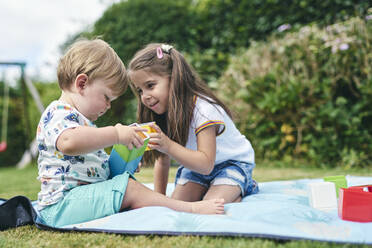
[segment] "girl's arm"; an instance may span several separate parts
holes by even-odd
[[[81,126],[65,130],[58,138],[56,142],[56,145],[59,151],[60,151],[64,154],[72,156],[77,155],[88,153],[94,151],[117,144],[122,144],[127,145],[130,150],[133,146],[140,147],[143,143],[143,139],[135,132],[140,131],[146,131],[146,129],[135,127],[131,127],[118,124],[115,126],[109,126],[100,128],[85,126]]]
[[[166,155],[162,155],[155,161],[154,170],[154,191],[165,195],[168,181],[169,170],[171,161],[170,157]]]
[[[156,144],[149,144],[150,148],[155,149],[168,155],[187,168],[201,174],[208,175],[213,170],[216,154],[216,126],[211,126],[204,129],[198,133],[197,138],[197,151],[188,149],[177,143],[168,138],[157,126],[153,127],[157,129],[157,133],[150,134],[151,142]]]

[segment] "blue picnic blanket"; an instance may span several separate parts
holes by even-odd
[[[343,243],[372,244],[372,222],[364,223],[345,221],[338,217],[337,209],[323,211],[310,207],[307,188],[309,183],[323,181],[323,179],[302,179],[300,180],[278,181],[259,183],[260,190],[258,194],[245,197],[240,203],[225,204],[225,215],[203,215],[179,212],[163,207],[148,207],[124,212],[87,222],[63,227],[58,230],[67,230],[132,234],[189,235],[234,236],[271,238],[287,240],[300,239]],[[348,186],[372,184],[372,177],[366,177],[346,176]],[[167,194],[172,192],[174,185],[169,183]],[[146,185],[151,188],[152,184]]]
[[[179,212],[163,207],[147,207],[120,213],[93,221],[64,227],[68,229],[111,232],[116,233],[180,235],[184,234],[197,235],[215,235],[261,237],[284,239],[301,239],[336,242],[372,244],[372,222],[364,223],[345,221],[338,217],[337,209],[326,211],[317,210],[309,205],[308,190],[307,185],[312,182],[323,181],[323,179],[304,179],[300,180],[265,182],[259,184],[260,190],[258,194],[245,197],[240,203],[225,204],[225,215],[203,215]],[[348,186],[372,184],[372,177],[361,177],[347,176]],[[167,195],[173,191],[174,185],[169,183]]]

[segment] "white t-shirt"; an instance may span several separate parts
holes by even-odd
[[[209,103],[209,102],[199,97],[196,97],[195,107],[193,113],[193,118],[189,130],[188,140],[186,144],[186,147],[193,150],[197,150],[197,134],[205,128],[214,125],[218,125],[218,135],[216,138],[216,156],[215,165],[228,160],[236,160],[250,163],[254,163],[254,151],[251,144],[247,138],[240,133],[231,119],[221,106]]]
[[[37,179],[41,182],[41,190],[38,194],[38,209],[40,210],[47,206],[55,203],[62,199],[65,192],[83,183],[94,183],[107,180],[110,172],[108,162],[109,155],[102,149],[89,153],[76,156],[71,156],[65,155],[56,149],[56,142],[61,133],[67,129],[74,128],[80,126],[95,126],[92,122],[70,105],[60,101],[53,101],[47,108],[42,115],[37,130],[37,138],[39,152],[38,163],[38,175]]]

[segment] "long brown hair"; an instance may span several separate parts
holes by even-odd
[[[211,90],[200,78],[192,67],[186,61],[183,55],[174,48],[168,49],[163,49],[161,43],[151,43],[141,50],[137,52],[130,62],[128,70],[129,78],[131,81],[131,73],[135,71],[142,70],[157,75],[169,77],[170,81],[169,86],[169,94],[168,111],[160,116],[144,106],[138,93],[131,82],[130,83],[132,90],[138,99],[137,119],[141,123],[155,121],[162,131],[167,134],[169,138],[182,145],[185,146],[188,138],[189,127],[193,118],[194,100],[195,96],[202,98],[210,103],[220,105],[231,117],[231,112],[214,94]],[[164,55],[160,58],[157,55],[157,49],[161,48]],[[156,151],[150,160],[151,162],[161,154]]]

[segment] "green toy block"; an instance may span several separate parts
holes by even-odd
[[[339,189],[342,188],[347,188],[347,184],[346,177],[342,175],[337,175],[339,176],[332,176],[324,177],[324,181],[333,182],[335,185],[336,189],[337,197],[339,196]]]

